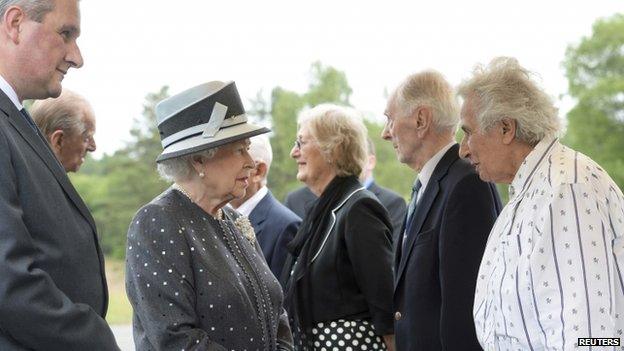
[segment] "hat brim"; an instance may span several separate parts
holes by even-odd
[[[270,129],[249,123],[244,123],[232,126],[219,130],[214,137],[206,138],[200,134],[180,141],[172,144],[165,148],[155,161],[158,162],[177,157],[191,154],[216,147],[258,135],[270,132]]]

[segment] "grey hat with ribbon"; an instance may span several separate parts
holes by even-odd
[[[189,89],[168,98],[157,104],[156,111],[158,125],[163,151],[157,159],[157,162],[176,157],[190,154],[261,134],[271,131],[267,128],[248,123],[244,108],[234,82],[212,81]]]

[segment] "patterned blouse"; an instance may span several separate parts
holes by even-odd
[[[259,247],[241,234],[233,222],[238,214],[226,209],[226,220],[217,220],[205,212],[177,190],[169,189],[138,211],[130,226],[128,234],[126,273],[126,289],[134,310],[133,323],[135,344],[138,350],[292,350],[292,339],[285,311],[282,307],[283,295],[279,284],[267,266]]]
[[[621,337],[624,326],[624,286],[622,272],[624,265],[624,202],[622,192],[603,169],[589,158],[562,145],[555,139],[549,138],[540,142],[522,163],[510,187],[510,200],[492,229],[481,264],[475,293],[474,316],[478,338],[485,350],[568,350],[578,348],[578,338],[597,337]]]

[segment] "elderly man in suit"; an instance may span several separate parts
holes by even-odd
[[[389,189],[378,185],[374,180],[373,172],[376,165],[375,145],[369,137],[367,140],[368,162],[367,166],[363,171],[361,178],[363,185],[376,196],[389,213],[393,228],[393,236],[395,243],[405,218],[406,208],[405,200],[401,196]],[[302,187],[289,193],[286,197],[284,204],[295,213],[302,218],[305,216],[306,210],[311,203],[318,198],[313,194],[308,187]]]
[[[395,289],[394,293],[396,350],[480,350],[472,318],[472,308],[477,272],[489,232],[501,208],[499,197],[494,184],[482,182],[472,165],[458,156],[459,145],[453,141],[458,122],[458,107],[453,89],[440,73],[433,71],[425,71],[410,76],[396,89],[388,101],[385,113],[387,120],[382,136],[393,144],[399,160],[418,172],[405,224],[395,248]]]
[[[0,350],[118,350],[113,334],[104,319],[108,301],[103,258],[97,238],[95,224],[89,212],[40,132],[22,105],[23,99],[41,99],[59,96],[62,90],[61,81],[69,69],[81,67],[83,62],[76,40],[80,32],[80,18],[77,0],[0,0]]]
[[[85,98],[65,88],[59,97],[36,101],[31,108],[32,118],[42,132],[57,158],[67,172],[77,172],[84,161],[87,152],[92,152],[96,150],[96,146],[94,138],[95,128],[95,117],[92,107]]]
[[[280,275],[287,255],[286,244],[293,239],[301,222],[300,218],[274,198],[266,185],[272,159],[272,150],[269,139],[264,134],[250,139],[251,143],[249,152],[255,163],[255,167],[250,177],[247,191],[244,197],[232,200],[230,204],[239,212],[248,217],[255,231],[257,239],[270,269],[276,277]]]

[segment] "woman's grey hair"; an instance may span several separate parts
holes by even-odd
[[[432,108],[433,122],[439,131],[450,131],[455,132],[459,121],[459,109],[456,97],[453,89],[441,73],[433,70],[427,70],[408,76],[396,89],[393,95],[394,103],[402,113],[402,118],[411,115],[415,109],[421,106],[426,106]]]
[[[0,0],[0,23],[4,16],[7,9],[12,6],[17,6],[21,7],[29,18],[37,22],[42,22],[45,15],[50,12],[54,10],[55,4],[53,0]]]
[[[312,135],[318,143],[322,157],[335,169],[337,176],[359,176],[368,162],[367,145],[367,130],[359,113],[355,109],[329,104],[322,104],[301,113],[298,120],[299,128],[304,125],[308,127]]]
[[[534,74],[519,65],[515,58],[499,57],[492,60],[486,68],[481,65],[476,67],[471,78],[463,82],[458,89],[459,95],[466,99],[477,98],[473,101],[476,112],[476,118],[481,130],[486,131],[504,118],[509,118],[516,121],[517,125],[516,135],[518,139],[530,145],[535,145],[544,138],[558,136],[561,126],[557,110],[552,100],[538,85],[533,78]]]
[[[157,170],[161,178],[167,181],[174,182],[190,180],[195,172],[193,165],[193,159],[199,156],[200,157],[205,160],[212,158],[220,147],[215,147],[209,149],[186,155],[164,160],[157,164]]]
[[[94,113],[92,107],[84,97],[67,89],[63,89],[61,95],[57,98],[50,98],[43,100],[37,100],[31,107],[30,112],[34,121],[42,131],[46,139],[50,142],[50,137],[56,130],[61,130],[70,135],[78,135],[82,134],[87,130],[83,119],[84,113],[93,117]]]

